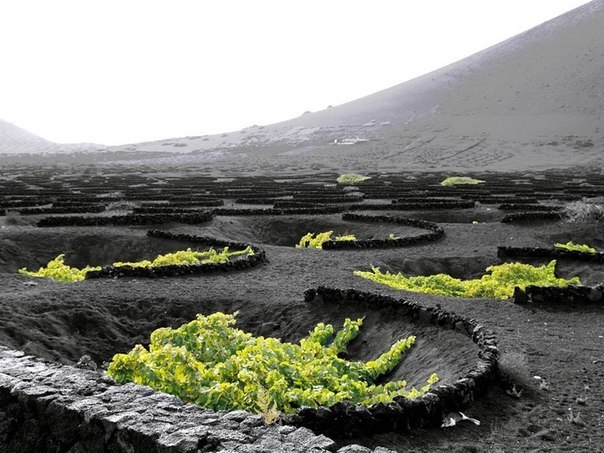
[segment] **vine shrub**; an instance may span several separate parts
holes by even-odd
[[[352,173],[353,174],[345,174],[341,175],[337,178],[337,182],[341,184],[352,184],[364,181],[372,178],[370,178],[370,177]]]
[[[462,185],[475,185],[480,184],[486,182],[483,180],[476,179],[469,177],[449,177],[445,179],[439,183],[443,186]]]
[[[179,251],[162,255],[158,255],[153,261],[145,260],[137,262],[117,262],[113,264],[116,267],[126,266],[133,267],[152,267],[170,265],[189,265],[215,263],[226,263],[232,258],[244,255],[250,256],[254,254],[252,249],[249,245],[246,249],[234,252],[230,252],[228,247],[224,247],[222,251],[218,252],[214,249],[210,249],[206,251],[194,251],[190,248],[184,251]]]
[[[337,402],[346,401],[367,405],[380,402],[391,402],[395,396],[416,397],[427,392],[438,379],[433,373],[423,388],[407,390],[405,380],[376,384],[377,379],[391,371],[401,362],[403,354],[416,342],[413,336],[397,341],[389,350],[373,361],[365,362],[348,361],[338,356],[357,335],[363,321],[346,319],[342,329],[334,334],[333,325],[320,323],[298,344],[286,343],[274,338],[255,337],[234,327],[237,313],[233,315],[218,312],[208,316],[198,315],[195,320],[178,328],[159,328],[151,334],[149,350],[138,344],[127,354],[115,354],[106,372],[119,383],[133,382],[175,395],[188,402],[192,402],[214,410],[235,410],[242,409],[260,413],[266,412],[267,407],[285,413],[293,413],[301,407],[329,406]]]
[[[332,237],[333,231],[328,231],[321,233],[308,233],[300,239],[299,243],[294,247],[299,248],[311,248],[322,249],[323,243],[329,241],[333,240]],[[353,235],[344,235],[335,237],[335,241],[354,241],[358,239]]]
[[[396,289],[448,296],[470,298],[485,298],[508,299],[513,297],[514,287],[525,289],[527,285],[542,286],[555,286],[564,287],[570,285],[580,285],[581,283],[578,277],[573,277],[569,280],[555,277],[555,270],[556,260],[552,260],[549,264],[537,267],[531,265],[519,263],[507,263],[488,267],[485,274],[479,279],[463,280],[452,277],[446,274],[440,274],[425,276],[406,277],[399,273],[395,275],[389,272],[383,273],[378,268],[372,267],[372,271],[354,271],[355,275]]]
[[[243,255],[250,256],[254,254],[253,249],[248,246],[245,250],[231,252],[227,246],[220,252],[213,249],[205,251],[194,251],[189,248],[187,250],[170,253],[163,255],[158,255],[153,261],[145,260],[137,262],[117,262],[113,263],[113,267],[126,267],[143,268],[174,265],[190,265],[216,263],[226,263],[232,258]],[[43,277],[63,282],[75,282],[84,280],[88,272],[101,270],[101,267],[95,267],[87,266],[82,269],[71,267],[64,263],[64,253],[49,262],[46,267],[41,267],[37,272],[29,271],[25,268],[20,269],[19,273],[30,276],[37,277]]]
[[[46,267],[40,267],[37,272],[29,271],[25,268],[19,269],[19,273],[30,276],[37,277],[48,278],[62,282],[75,282],[84,280],[87,272],[101,269],[101,267],[93,267],[87,266],[82,269],[71,267],[64,263],[64,254],[60,254],[54,259],[49,262]]]
[[[594,254],[598,252],[596,249],[585,244],[576,244],[571,241],[564,244],[562,243],[556,243],[554,247],[558,248],[571,251],[576,251],[586,253]]]

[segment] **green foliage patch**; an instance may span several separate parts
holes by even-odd
[[[60,254],[54,259],[49,262],[46,267],[40,267],[38,271],[29,271],[25,268],[19,269],[18,273],[35,277],[48,278],[62,282],[75,282],[84,280],[87,272],[101,269],[101,267],[95,267],[87,266],[82,269],[71,267],[64,263],[64,254]]]
[[[341,175],[337,178],[337,182],[341,184],[352,184],[364,181],[370,179],[371,179],[371,177],[365,176],[359,174],[355,174],[351,173],[353,174],[345,174]]]
[[[243,409],[264,414],[269,407],[284,413],[293,413],[302,406],[328,406],[340,401],[349,401],[367,405],[379,402],[388,402],[400,395],[411,398],[422,395],[439,379],[434,373],[421,389],[407,390],[405,380],[376,384],[377,379],[391,371],[401,362],[403,354],[416,342],[413,336],[397,341],[390,350],[369,362],[351,362],[338,356],[357,335],[363,321],[346,319],[343,328],[335,334],[332,325],[320,323],[298,344],[286,343],[274,338],[255,337],[234,327],[236,313],[232,315],[218,312],[208,316],[198,315],[197,319],[176,329],[160,328],[152,333],[149,350],[138,344],[130,353],[115,355],[107,371],[119,383],[133,382],[175,395],[186,401],[216,410],[232,410]]]
[[[227,246],[221,251],[210,249],[206,251],[194,251],[189,248],[187,250],[159,255],[152,261],[144,260],[137,262],[115,262],[112,266],[119,267],[127,266],[141,268],[174,265],[187,265],[217,263],[226,263],[232,258],[244,255],[250,256],[254,254],[252,248],[248,246],[245,250],[231,252]],[[82,269],[71,267],[64,263],[64,254],[61,254],[49,262],[46,267],[42,267],[37,271],[29,271],[25,268],[20,269],[19,273],[30,276],[48,278],[58,281],[65,282],[75,282],[84,280],[88,271],[101,270],[101,267],[95,267],[87,266]]]
[[[445,179],[439,183],[443,186],[464,185],[475,185],[480,184],[486,182],[483,180],[476,179],[469,177],[464,177],[449,177]]]
[[[301,238],[299,242],[295,247],[298,248],[311,248],[322,249],[323,243],[332,240],[333,231],[326,231],[328,232],[316,233],[308,233]],[[337,241],[354,241],[358,239],[353,235],[344,235],[342,236],[336,236],[335,239]]]
[[[372,267],[372,271],[354,271],[355,275],[396,289],[448,296],[468,298],[485,298],[508,299],[513,297],[514,287],[525,288],[529,285],[544,286],[557,286],[580,285],[581,283],[578,277],[574,277],[569,280],[555,277],[555,269],[556,261],[552,260],[549,264],[537,267],[531,265],[519,263],[507,263],[488,267],[485,274],[479,279],[463,280],[452,277],[446,274],[438,274],[427,276],[417,276],[407,277],[401,274],[382,273],[378,268]]]
[[[571,251],[578,251],[580,252],[594,254],[598,252],[596,249],[585,244],[576,244],[571,241],[564,243],[556,243],[554,247],[558,248]]]

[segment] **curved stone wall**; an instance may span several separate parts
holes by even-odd
[[[322,287],[305,291],[305,301],[312,303],[339,304],[345,305],[356,304],[371,310],[386,310],[394,316],[407,319],[411,322],[436,325],[444,329],[452,329],[466,336],[478,346],[480,351],[475,366],[451,384],[437,385],[422,397],[413,399],[397,397],[390,403],[381,403],[368,406],[357,405],[350,403],[338,403],[329,407],[311,408],[303,408],[296,414],[284,417],[284,422],[309,428],[316,432],[341,437],[349,437],[391,431],[405,431],[415,427],[432,426],[440,426],[446,413],[461,410],[469,406],[477,396],[484,392],[497,372],[498,349],[495,335],[477,322],[437,308],[425,307],[413,302],[372,293],[360,292],[352,289],[344,290]]]
[[[593,305],[602,305],[604,308],[604,284],[593,286],[577,286],[555,287],[528,286],[523,290],[517,287],[514,289],[514,302],[521,305],[530,304],[542,304],[546,306],[566,306],[570,304]]]
[[[444,229],[435,223],[422,220],[388,216],[373,216],[349,213],[342,214],[342,219],[348,221],[357,221],[379,223],[391,223],[429,230],[430,232],[414,236],[395,238],[374,239],[347,241],[336,241],[332,240],[324,242],[322,246],[324,250],[362,249],[375,248],[383,248],[400,247],[419,244],[436,241],[444,236]]]
[[[557,212],[553,211],[546,211],[544,212],[520,212],[516,213],[508,214],[503,217],[501,221],[503,223],[517,223],[521,222],[544,221],[557,221],[561,220],[561,214]]]
[[[265,251],[258,247],[249,245],[254,253],[225,263],[211,263],[184,265],[170,265],[151,267],[107,266],[97,271],[89,271],[86,275],[86,279],[131,277],[144,277],[151,278],[170,277],[182,275],[203,274],[248,269],[266,261]],[[159,230],[148,230],[147,235],[153,237],[176,240],[193,243],[200,243],[211,246],[224,247],[240,250],[247,248],[248,244],[220,240],[216,238],[175,233]]]
[[[210,221],[213,217],[212,213],[207,211],[193,213],[161,214],[133,214],[103,217],[101,216],[80,216],[50,217],[42,218],[37,224],[38,227],[88,226],[97,226],[116,225],[120,226],[137,225],[162,224],[166,223],[177,222],[191,224],[198,224]]]
[[[604,263],[604,253],[600,252],[596,253],[590,253],[573,250],[569,250],[558,248],[523,247],[522,247],[500,246],[498,249],[498,256],[504,258],[512,258],[531,257],[557,259],[567,259],[591,262],[596,263]]]

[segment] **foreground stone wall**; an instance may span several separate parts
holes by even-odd
[[[307,428],[284,425],[265,425],[261,416],[242,411],[228,412],[215,412],[193,405],[185,405],[180,399],[135,384],[117,385],[99,372],[61,365],[0,347],[0,451],[8,453],[49,452],[89,453],[104,452],[152,453],[251,452],[301,453],[305,452],[370,453],[389,453],[387,449],[378,447],[374,450],[355,445],[338,448],[334,441],[322,435],[316,435]]]

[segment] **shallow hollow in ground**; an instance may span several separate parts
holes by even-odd
[[[82,268],[86,266],[106,266],[118,261],[125,262],[129,261],[152,260],[158,255],[188,249],[206,249],[210,247],[198,247],[190,243],[146,236],[146,229],[122,229],[97,227],[85,228],[77,227],[75,228],[55,228],[51,229],[19,228],[3,231],[2,236],[3,245],[0,249],[0,272],[14,272],[23,267],[34,271],[43,266],[60,254],[65,254],[65,263],[73,267]]]
[[[137,344],[147,345],[151,332],[160,327],[177,327],[194,319],[198,313],[206,315],[219,311],[230,313],[237,311],[237,327],[257,335],[269,336],[291,342],[299,342],[320,322],[331,323],[337,330],[347,318],[356,319],[365,317],[359,336],[349,346],[346,359],[367,361],[376,358],[398,340],[414,334],[417,338],[416,343],[388,378],[395,380],[405,379],[410,386],[423,386],[431,373],[437,373],[443,383],[454,381],[475,365],[478,359],[478,347],[467,337],[453,330],[417,323],[409,319],[395,316],[391,313],[354,306],[336,306],[314,302],[304,302],[301,294],[279,304],[228,298],[204,298],[202,294],[193,294],[178,299],[154,294],[159,281],[131,282],[135,287],[120,296],[103,294],[103,286],[117,284],[110,281],[85,281],[75,284],[74,291],[61,291],[66,296],[59,300],[52,291],[41,292],[37,298],[14,302],[28,305],[25,316],[20,309],[10,321],[5,319],[5,327],[0,342],[27,353],[68,363],[76,362],[82,355],[89,355],[99,365],[110,360],[117,353],[126,353]],[[145,286],[145,295],[135,296]],[[180,283],[185,284],[188,279],[184,278]]]
[[[388,271],[393,274],[400,273],[406,277],[415,276],[426,276],[438,274],[446,274],[462,280],[479,279],[486,273],[486,269],[490,266],[503,264],[505,262],[519,262],[536,266],[541,266],[549,263],[552,259],[542,258],[525,258],[502,260],[498,258],[482,256],[466,257],[453,256],[449,257],[436,257],[406,258],[402,256],[395,256],[382,259],[373,263],[374,267],[379,267],[382,272]],[[595,285],[604,281],[604,264],[590,263],[568,260],[557,260],[556,267],[556,276],[568,279],[578,275],[583,285]]]
[[[445,209],[397,211],[394,206],[392,211],[388,211],[388,215],[393,215],[405,217],[409,217],[437,223],[451,223],[470,224],[474,222],[485,223],[489,223],[500,222],[504,215],[504,211],[500,211],[494,206],[476,206],[478,207],[467,209]],[[381,211],[368,211],[363,213],[377,214]]]
[[[320,233],[333,230],[333,238],[340,236],[352,234],[359,240],[376,239],[386,239],[392,234],[398,237],[418,236],[427,232],[422,229],[391,223],[375,223],[359,221],[344,221],[339,213],[334,215],[308,216],[267,216],[217,217],[211,223],[204,227],[204,234],[220,237],[230,240],[246,241],[272,245],[292,247],[299,243],[300,239],[308,233]]]

